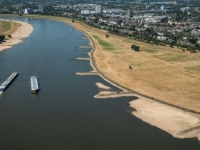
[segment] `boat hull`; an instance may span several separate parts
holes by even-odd
[[[0,91],[5,91],[9,86],[15,79],[18,75],[20,73],[14,72],[6,79],[7,80],[3,82],[0,87]]]
[[[38,80],[36,76],[31,76],[30,80],[31,84],[31,92],[35,94],[39,91],[39,87]]]

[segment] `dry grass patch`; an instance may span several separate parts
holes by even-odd
[[[200,65],[195,66],[185,67],[185,68],[189,70],[196,71],[199,73],[200,73]]]
[[[130,39],[124,39],[123,42],[130,43],[134,42]]]
[[[156,53],[160,51],[158,49],[146,48],[142,48],[142,51],[144,51],[148,53]]]
[[[152,56],[161,60],[163,60],[169,62],[184,62],[194,60],[200,60],[200,58],[198,57],[196,57],[182,53],[183,54],[179,53],[172,52],[170,53],[165,53],[158,55],[156,55]]]

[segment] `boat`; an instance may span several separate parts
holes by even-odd
[[[33,93],[37,93],[39,90],[38,80],[36,76],[31,76],[30,80],[31,84],[31,92]]]
[[[0,91],[5,91],[7,88],[14,80],[18,75],[20,73],[16,72],[14,72],[6,79],[7,80],[3,82],[0,87]]]

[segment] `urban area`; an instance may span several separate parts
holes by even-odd
[[[200,0],[182,1],[154,1],[144,0],[139,2],[137,1],[97,1],[93,2],[89,1],[70,1],[64,0],[52,1],[48,0],[42,1],[34,1],[6,0],[2,0],[0,3],[0,14],[15,14],[21,16],[30,14],[49,15],[67,17],[71,18],[73,22],[77,20],[83,22],[93,27],[100,29],[106,30],[110,33],[144,42],[158,45],[174,47],[180,48],[183,51],[189,50],[192,54],[200,51]]]

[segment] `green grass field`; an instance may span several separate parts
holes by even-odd
[[[113,51],[111,50],[116,50],[116,49],[113,44],[107,43],[109,42],[104,41],[97,36],[95,35],[92,36],[98,41],[98,42],[102,47],[104,50]]]
[[[9,31],[11,28],[11,22],[7,21],[0,21],[0,34],[4,34],[2,33]]]

